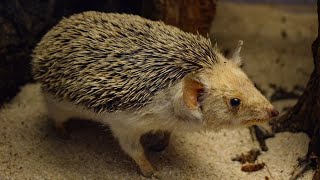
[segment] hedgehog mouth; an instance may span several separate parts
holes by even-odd
[[[270,120],[270,118],[255,118],[253,119],[245,120],[242,124],[246,125],[250,125],[259,124],[266,122]]]

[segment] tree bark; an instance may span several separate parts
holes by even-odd
[[[168,24],[179,27],[183,30],[189,32],[194,33],[198,33],[206,36],[209,31],[211,23],[214,18],[216,10],[216,6],[217,0],[143,0],[142,7],[142,15],[151,19],[156,20],[161,20]]]
[[[318,169],[314,175],[314,179],[320,179],[319,172],[319,162],[318,158],[320,154],[320,45],[319,41],[320,35],[320,13],[319,15],[320,7],[320,0],[318,0],[317,4],[318,8],[318,37],[313,43],[311,47],[314,61],[314,69],[308,82],[304,92],[298,100],[297,104],[286,114],[275,121],[271,122],[272,127],[275,132],[288,131],[296,132],[301,131],[305,132],[309,135],[311,139],[308,150],[307,157],[312,160],[312,156],[316,164]]]

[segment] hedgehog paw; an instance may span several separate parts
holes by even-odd
[[[159,177],[159,174],[146,159],[145,162],[140,161],[138,164],[141,172],[143,176],[150,178],[155,177],[157,177],[155,178]]]

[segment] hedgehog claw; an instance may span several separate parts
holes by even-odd
[[[140,169],[142,174],[144,174],[142,175],[148,178],[159,178],[160,177],[158,172],[153,169],[144,170]]]
[[[60,138],[65,139],[69,139],[70,137],[70,135],[65,126],[65,123],[55,122],[55,123],[54,125],[57,132]]]

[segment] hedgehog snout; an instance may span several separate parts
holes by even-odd
[[[270,107],[272,108],[267,108],[267,113],[269,117],[269,118],[273,118],[278,116],[279,115],[279,111],[274,108],[275,107]]]

